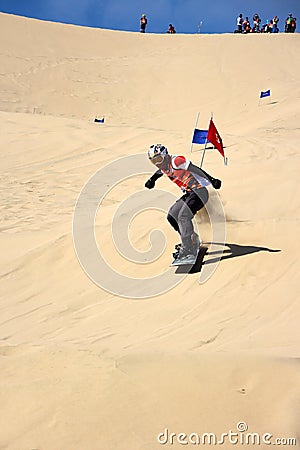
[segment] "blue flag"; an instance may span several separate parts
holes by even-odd
[[[195,129],[194,131],[193,140],[192,138],[192,143],[199,144],[205,144],[207,137],[208,130],[203,130]]]
[[[102,119],[95,118],[94,121],[95,122],[100,123],[104,123],[104,117],[100,118]]]
[[[261,98],[267,97],[271,95],[270,92],[270,90],[266,90],[268,91],[261,91],[260,95],[260,99]]]

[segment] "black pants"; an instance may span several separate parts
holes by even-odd
[[[185,194],[172,205],[167,215],[167,219],[173,228],[180,234],[182,242],[184,248],[188,249],[192,248],[192,244],[191,237],[194,232],[192,220],[194,216],[198,211],[204,207],[208,200],[208,192],[206,188],[201,188],[194,191]]]

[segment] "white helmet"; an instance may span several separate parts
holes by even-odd
[[[148,157],[153,164],[158,165],[156,164],[161,164],[164,160],[165,156],[168,155],[168,151],[166,147],[161,144],[153,144],[155,145],[151,145],[148,151]]]

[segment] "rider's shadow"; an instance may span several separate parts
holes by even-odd
[[[241,245],[230,243],[219,243],[213,242],[215,243],[206,243],[209,244],[213,244],[223,246],[226,248],[214,251],[210,251],[207,253],[207,257],[216,256],[212,258],[208,258],[205,262],[205,264],[212,264],[226,259],[238,257],[246,255],[263,251],[268,252],[276,253],[282,251],[279,249],[271,249],[267,247],[255,246],[245,245]]]
[[[266,247],[250,246],[244,246],[236,244],[226,243],[210,242],[206,242],[201,249],[198,254],[196,262],[193,266],[186,265],[177,267],[175,274],[194,273],[198,273],[202,270],[203,264],[213,264],[226,259],[238,257],[246,255],[263,251],[268,252],[276,253],[282,251],[279,249],[271,249]],[[222,247],[218,250],[212,251],[207,251],[206,245],[210,245],[212,244]]]

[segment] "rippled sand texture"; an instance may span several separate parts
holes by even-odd
[[[170,433],[225,433],[245,421],[249,432],[299,439],[300,374],[299,369],[299,237],[300,35],[156,35],[121,32],[62,25],[0,14],[1,37],[0,44],[1,201],[0,318],[0,449],[13,450],[154,450],[164,447],[156,439],[167,428]],[[132,166],[130,155],[144,154],[151,143],[163,142],[173,154],[183,154],[199,165],[201,154],[197,147],[190,154],[190,143],[197,112],[201,111],[198,127],[206,128],[211,111],[223,139],[229,161],[227,168],[216,151],[208,150],[203,168],[224,182],[220,194],[226,217],[226,238],[223,256],[213,276],[205,284],[199,284],[199,273],[186,276],[175,288],[149,299],[145,278],[155,277],[154,287],[160,274],[168,270],[177,237],[166,221],[166,212],[147,208],[135,217],[134,208],[145,200],[134,200],[121,216],[114,232],[123,239],[125,228],[129,222],[129,237],[136,251],[148,252],[150,232],[158,228],[165,236],[152,262],[134,263],[115,250],[111,225],[118,208],[138,191],[151,197],[158,191],[144,191],[144,183],[153,169],[145,158],[145,172],[127,178]],[[114,271],[130,278],[140,277],[139,292],[144,299],[116,295],[120,287],[113,277],[108,278],[112,291],[105,291],[92,282],[78,262],[73,246],[72,221],[76,201],[85,184],[97,171],[120,158],[125,158],[112,175],[118,182],[111,186],[109,177],[102,182],[107,194],[99,207],[95,229],[99,249]],[[157,183],[161,204],[166,202],[167,195],[180,196],[177,186],[162,178]],[[203,213],[195,218],[204,241],[211,241],[210,227]],[[208,267],[217,256],[210,248],[203,267]],[[259,92],[271,89],[271,98],[259,100]],[[105,124],[93,123],[94,118],[105,115]],[[164,448],[183,448],[177,440]],[[235,448],[246,447],[239,441]]]

